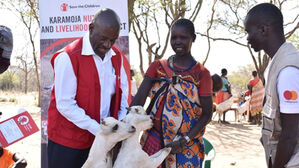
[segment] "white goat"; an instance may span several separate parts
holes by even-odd
[[[110,150],[116,145],[116,143],[125,139],[132,135],[136,131],[135,127],[131,125],[117,120],[112,117],[109,117],[102,120],[101,123],[99,130],[98,130],[94,141],[90,150],[89,155],[86,162],[84,164],[82,168],[109,168],[113,166],[108,164],[110,163],[107,163],[107,155]]]
[[[248,96],[249,97],[245,97],[245,101],[246,99],[245,103],[244,103],[240,106],[239,106],[237,110],[239,116],[240,115],[241,115],[245,113],[246,111],[249,112],[249,107],[250,97]]]
[[[232,95],[230,98],[221,103],[217,105],[216,106],[216,111],[215,111],[217,115],[218,113],[219,117],[218,121],[220,121],[221,116],[223,113],[224,112],[232,108],[230,107],[233,105],[234,99]]]
[[[125,167],[132,168],[154,168],[158,167],[169,154],[171,150],[171,148],[164,148],[159,151],[156,153],[150,156],[145,152],[143,151],[139,141],[140,133],[143,131],[148,129],[152,127],[153,125],[152,121],[149,115],[146,115],[145,111],[144,110],[141,106],[133,106],[129,108],[128,107],[129,114],[125,117],[124,122],[128,123],[132,125],[136,128],[136,131],[133,136],[130,137],[122,142],[122,145],[120,151],[113,167],[114,168],[121,168]]]

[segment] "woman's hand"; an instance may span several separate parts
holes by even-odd
[[[185,138],[182,137],[177,140],[173,140],[175,141],[168,143],[170,144],[165,145],[165,147],[170,147],[171,149],[171,154],[175,154],[182,151],[184,146],[185,146],[185,145],[187,141]]]

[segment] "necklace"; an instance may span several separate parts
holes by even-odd
[[[185,72],[190,70],[196,63],[196,61],[194,60],[192,60],[192,64],[188,67],[185,69],[178,69],[174,67],[174,56],[171,56],[167,62],[168,67],[173,71],[176,72]]]

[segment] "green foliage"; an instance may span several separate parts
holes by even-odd
[[[298,32],[296,33],[295,33],[289,38],[286,40],[294,44],[297,49],[299,49],[299,32]]]
[[[135,70],[134,69],[134,74],[136,74],[132,77],[136,80],[137,86],[140,86],[141,82],[142,84],[143,77],[141,73],[142,72],[139,72]]]
[[[7,99],[2,97],[0,97],[0,102],[7,102]]]
[[[14,88],[20,83],[19,78],[15,73],[16,72],[10,71],[12,70],[7,70],[7,71],[0,75],[0,86],[1,90],[10,90]]]
[[[9,98],[9,102],[16,102],[17,101],[16,98]]]
[[[232,87],[233,94],[239,94],[246,91],[247,89],[247,85],[252,77],[252,71],[255,70],[253,65],[251,64],[247,64],[249,65],[239,67],[237,71],[233,71],[231,75],[228,76],[228,79],[231,84],[231,89]]]

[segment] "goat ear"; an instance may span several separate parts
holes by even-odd
[[[116,132],[117,131],[119,127],[118,124],[115,124],[112,128],[112,132]]]
[[[106,126],[106,123],[104,119],[101,119],[101,124]]]

